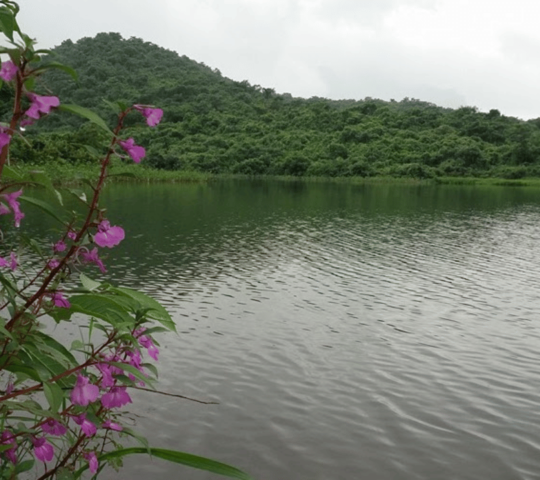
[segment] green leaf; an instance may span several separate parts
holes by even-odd
[[[22,374],[25,377],[30,378],[37,382],[41,381],[34,368],[25,365],[17,364],[10,364],[4,368],[9,372],[17,374]]]
[[[16,297],[18,289],[16,284],[10,279],[0,273],[0,282],[3,286],[4,292],[8,299],[14,309],[16,308]]]
[[[169,329],[162,327],[154,327],[150,328],[147,328],[144,333],[146,335],[151,335],[155,333],[160,333],[169,331]]]
[[[74,480],[75,478],[74,474],[70,469],[63,467],[56,472],[56,480]]]
[[[11,55],[18,51],[17,49],[13,49],[5,47],[0,47],[0,54],[8,54],[11,58]]]
[[[28,340],[22,346],[18,354],[18,357],[25,366],[34,368],[41,381],[44,382],[65,372],[66,368],[65,363],[59,361],[49,354],[45,354],[42,347],[38,348],[30,343]],[[73,384],[73,379],[63,378],[57,381],[60,387],[65,388],[71,387]]]
[[[157,321],[170,330],[176,332],[176,327],[172,318],[165,308],[161,304],[151,297],[139,291],[121,287],[113,287],[111,290],[131,298],[139,303],[143,309],[148,309],[147,317]]]
[[[15,473],[18,474],[23,473],[30,470],[34,467],[35,461],[34,459],[30,459],[17,464],[17,465],[15,469]]]
[[[123,110],[119,104],[114,102],[109,101],[105,99],[103,99],[103,103],[104,103],[116,114],[120,114]]]
[[[156,369],[155,365],[148,363],[144,363],[140,365],[147,369],[157,378],[159,377],[159,373],[157,367]]]
[[[8,292],[11,292],[16,293],[18,290],[17,285],[10,279],[6,277],[2,274],[0,272],[0,282]]]
[[[17,181],[19,181],[23,179],[23,175],[15,168],[10,166],[5,165],[2,174],[3,178],[6,179]]]
[[[83,147],[87,150],[89,154],[97,158],[100,158],[102,155],[103,154],[94,147],[90,145],[84,144]]]
[[[118,108],[119,108],[121,112],[126,111],[129,107],[129,105],[124,101],[117,101]]]
[[[25,247],[29,247],[32,251],[38,255],[39,257],[44,258],[44,255],[40,244],[33,238],[25,234],[20,234],[21,242]]]
[[[118,362],[109,362],[109,364],[118,368],[124,371],[126,371],[132,374],[139,380],[147,384],[152,388],[152,380],[147,377],[140,371],[135,367],[129,364],[122,363]]]
[[[69,309],[63,308],[56,308],[48,312],[48,315],[54,319],[57,324],[58,324],[62,321],[70,321],[72,313]]]
[[[63,189],[67,192],[85,205],[88,205],[88,201],[86,193],[81,189]]]
[[[155,457],[171,462],[214,473],[230,478],[241,480],[254,480],[248,474],[232,466],[203,457],[197,456],[183,452],[150,447],[149,449],[141,447],[131,447],[110,452],[99,456],[98,461],[104,462],[110,459],[136,454],[150,454]],[[85,465],[74,474],[77,479],[89,466]]]
[[[39,382],[43,382],[49,380],[52,376],[50,372],[39,360],[40,355],[38,354],[36,358],[28,350],[32,351],[32,347],[29,345],[24,345],[17,355],[18,359],[22,362],[23,365],[29,369],[33,370],[39,379]]]
[[[87,119],[93,123],[100,127],[113,136],[113,133],[102,118],[92,111],[86,108],[73,104],[64,104],[57,107],[61,110],[69,112],[80,116]]]
[[[0,333],[5,336],[13,340],[14,337],[12,335],[5,327],[5,320],[4,318],[0,318]]]
[[[52,412],[57,413],[62,404],[64,397],[62,389],[55,383],[46,382],[43,384],[45,396],[50,406]]]
[[[31,171],[30,175],[32,182],[38,185],[43,187],[55,195],[61,205],[63,205],[63,201],[62,196],[58,190],[54,187],[52,181],[48,175],[44,171],[40,171],[36,170],[37,171]]]
[[[87,294],[85,295],[77,295],[70,297],[71,307],[67,311],[82,313],[105,321],[116,327],[118,327],[124,324],[130,325],[134,323],[133,317],[127,312],[125,307],[118,302],[116,302],[109,296],[94,294]]]
[[[24,85],[27,91],[32,91],[34,90],[36,78],[34,77],[30,77],[25,80]]]
[[[22,32],[21,36],[25,44],[28,49],[31,49],[36,42],[36,41],[29,36],[23,33]]]
[[[36,68],[36,73],[47,70],[52,68],[61,70],[68,74],[76,81],[78,80],[78,76],[75,70],[72,68],[58,62],[50,62],[46,64],[41,64],[37,70]]]
[[[0,29],[9,39],[12,43],[14,41],[13,34],[14,31],[20,31],[18,26],[14,15],[11,10],[3,6],[0,10]]]
[[[122,431],[123,434],[126,434],[132,437],[138,441],[143,447],[146,453],[149,454],[149,448],[148,440],[143,436],[136,431],[130,428],[126,427],[124,427]]]
[[[80,340],[74,340],[71,345],[70,349],[73,350],[83,350],[85,346],[85,344]]]
[[[76,179],[81,183],[88,186],[93,190],[95,188],[91,180],[85,177],[85,174],[83,173],[80,174],[76,173],[75,176]]]
[[[37,402],[29,400],[25,401],[11,401],[9,400],[2,403],[6,410],[7,409],[15,411],[23,411],[31,413],[38,416],[46,418],[50,416],[50,411],[42,408]]]
[[[30,197],[22,196],[19,199],[29,204],[36,206],[61,223],[65,225],[65,222],[54,210],[48,203],[41,200]]]
[[[51,349],[53,349],[55,354],[62,356],[66,360],[60,359],[61,363],[66,363],[66,366],[70,368],[78,364],[78,363],[74,356],[60,343],[52,337],[41,332],[34,332],[34,337],[42,342],[46,345]]]
[[[93,280],[88,277],[83,273],[81,273],[80,276],[80,280],[84,288],[89,291],[93,291],[100,287],[101,283]]]

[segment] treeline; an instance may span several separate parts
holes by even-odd
[[[387,102],[375,99],[333,101],[321,98],[302,99],[244,82],[237,82],[223,77],[219,71],[137,38],[124,39],[117,33],[102,33],[93,38],[84,38],[75,43],[68,40],[55,48],[56,60],[73,67],[79,74],[78,84],[61,71],[50,72],[41,78],[40,87],[43,93],[54,92],[65,102],[73,102],[92,109],[112,120],[114,114],[104,100],[156,105],[164,109],[164,119],[157,129],[143,128],[140,116],[130,118],[130,128],[140,144],[147,145],[147,165],[161,169],[256,175],[267,174],[305,176],[368,176],[383,175],[425,178],[440,176],[492,176],[510,178],[540,175],[540,119],[525,121],[502,115],[496,109],[483,114],[473,107],[450,109],[414,99]],[[53,161],[78,164],[93,161],[86,145],[97,148],[105,141],[97,129],[74,116],[55,114],[28,130],[28,143],[20,141],[13,148],[13,158],[19,161],[38,164]],[[9,87],[4,85],[0,91],[0,100],[6,107],[10,94]]]

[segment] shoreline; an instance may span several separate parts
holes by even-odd
[[[143,165],[127,164],[120,162],[114,162],[111,168],[108,181],[118,183],[207,183],[212,181],[229,180],[271,180],[287,182],[300,182],[313,183],[324,182],[375,185],[380,184],[425,185],[483,186],[534,187],[540,188],[540,178],[534,177],[515,179],[508,179],[496,177],[442,177],[424,178],[383,176],[363,177],[317,177],[295,176],[262,175],[216,174],[193,171],[172,171],[151,169]],[[75,166],[68,164],[38,165],[22,165],[12,168],[20,174],[18,181],[32,181],[32,177],[36,174],[46,174],[56,186],[83,184],[94,177],[100,166]]]

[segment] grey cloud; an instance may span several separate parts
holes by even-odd
[[[297,96],[359,99],[369,96],[383,99],[413,97],[447,106],[473,105],[485,110],[496,107],[504,113],[530,117],[540,116],[540,100],[535,100],[540,77],[540,66],[537,62],[540,41],[534,30],[521,31],[516,27],[522,24],[514,19],[513,30],[499,35],[497,44],[473,44],[462,41],[458,45],[443,41],[445,28],[455,32],[462,28],[466,39],[472,27],[477,38],[482,38],[483,21],[490,22],[495,17],[507,14],[512,4],[505,0],[479,0],[470,7],[481,21],[474,24],[459,21],[461,8],[466,16],[468,2],[464,0],[152,0],[21,0],[21,24],[51,47],[68,38],[75,39],[105,31],[118,31],[125,37],[137,36],[221,70],[223,74],[235,80],[245,80]],[[425,45],[408,46],[384,21],[391,18],[395,24],[413,19],[417,8],[425,13],[455,4],[451,23],[440,23],[442,31],[428,30],[430,35],[439,35],[436,43],[447,47],[433,47],[427,37]],[[532,0],[515,0],[524,10],[533,4]],[[406,10],[408,20],[400,16]],[[487,15],[482,18],[483,5]]]
[[[519,32],[506,32],[500,36],[500,50],[504,56],[520,64],[526,63],[536,65],[538,64],[538,57],[540,50],[540,39],[537,39]]]
[[[376,27],[381,23],[388,14],[398,8],[408,6],[414,6],[429,9],[434,8],[438,1],[436,0],[379,0],[375,1],[371,0],[321,0],[317,1],[307,0],[304,3],[304,7],[310,10],[322,19],[364,26]]]

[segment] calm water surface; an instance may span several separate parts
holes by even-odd
[[[540,190],[467,187],[367,186],[231,181],[203,185],[111,186],[108,192],[109,217],[125,228],[129,236],[115,252],[114,280],[144,290],[164,302],[176,321],[180,335],[161,337],[161,390],[220,403],[203,405],[137,391],[131,411],[154,446],[178,449],[228,462],[251,473],[258,480],[540,479]],[[220,477],[141,457],[131,460],[119,476],[109,472],[109,478],[210,480]]]

